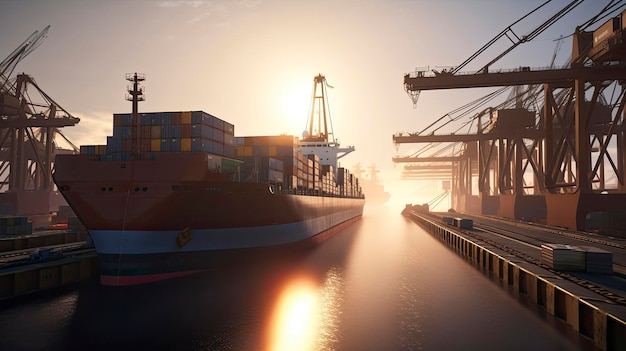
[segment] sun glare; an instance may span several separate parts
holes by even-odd
[[[329,350],[336,349],[337,344],[344,291],[343,279],[339,270],[332,268],[326,273],[323,283],[317,284],[308,277],[303,276],[295,277],[284,286],[274,307],[268,331],[268,350],[274,351],[285,350]]]
[[[299,136],[306,127],[307,119],[309,113],[310,103],[312,93],[313,83],[312,78],[310,84],[305,81],[294,82],[286,85],[283,91],[281,99],[281,116],[289,130],[284,132],[295,134]]]
[[[289,284],[283,291],[281,295],[277,306],[274,311],[272,324],[269,350],[275,351],[290,350],[306,350],[312,348],[313,344],[317,321],[316,320],[317,316],[316,309],[318,302],[315,285],[307,281],[301,280]]]

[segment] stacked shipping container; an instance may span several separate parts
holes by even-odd
[[[139,115],[139,128],[136,135],[139,140],[138,150],[141,159],[154,159],[157,152],[205,152],[231,158],[235,156],[234,145],[234,125],[202,111],[186,111],[184,112],[164,112],[144,113]],[[113,135],[107,137],[107,145],[93,145],[81,146],[81,153],[102,155],[100,159],[119,160],[130,160],[133,139],[131,117],[130,113],[113,115]]]
[[[235,137],[235,146],[236,158],[243,160],[241,181],[267,182],[271,184],[277,184],[279,190],[294,191],[311,194],[330,194],[338,196],[346,196],[357,197],[361,196],[361,190],[355,177],[349,174],[347,169],[339,168],[340,175],[349,175],[339,183],[333,166],[321,165],[319,156],[314,154],[304,155],[298,151],[298,139],[289,135],[282,135],[278,136],[263,136]],[[272,176],[278,172],[279,176]]]
[[[309,194],[329,194],[340,196],[361,197],[361,190],[356,179],[344,168],[335,169],[331,166],[321,165],[319,155],[304,155],[299,151],[298,139],[292,135],[234,137],[234,125],[201,111],[188,112],[160,112],[140,114],[139,126],[136,137],[139,141],[139,159],[153,160],[159,152],[203,152],[220,156],[221,171],[236,174],[235,180],[246,182],[267,183],[274,186],[277,191],[295,192]],[[131,114],[113,114],[113,135],[107,138],[107,145],[91,145],[81,146],[81,154],[89,154],[100,155],[101,160],[119,161],[131,159],[133,137]]]
[[[27,235],[32,234],[32,222],[28,221],[28,217],[24,216],[9,216],[7,217],[0,217],[0,235]]]

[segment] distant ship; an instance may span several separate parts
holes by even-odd
[[[234,125],[202,111],[137,113],[137,103],[142,100],[142,90],[138,84],[145,77],[135,74],[126,77],[134,84],[129,96],[133,103],[132,114],[113,114],[113,136],[107,137],[107,145],[81,146],[81,153],[74,155],[57,155],[55,162],[54,179],[58,188],[92,237],[99,261],[101,283],[105,285],[132,285],[176,277],[220,266],[277,256],[321,242],[362,216],[365,199],[357,178],[346,169],[337,166],[337,161],[355,148],[341,148],[327,128],[326,80],[321,74],[315,77],[310,126],[301,139],[288,135],[234,137]]]
[[[361,175],[365,172],[361,168],[360,163],[357,163],[354,168],[353,172],[357,177],[364,192],[367,196],[366,203],[374,205],[380,205],[384,204],[388,201],[390,197],[389,193],[385,191],[383,184],[379,182],[377,175],[380,171],[373,164],[369,169],[369,176],[365,177]]]

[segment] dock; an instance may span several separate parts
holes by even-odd
[[[455,214],[454,218],[464,218],[465,221],[449,220],[447,215],[411,210],[407,208],[403,213],[471,264],[523,295],[552,315],[568,324],[574,331],[591,340],[601,350],[622,350],[626,342],[626,257],[625,252],[626,242],[622,239],[590,235],[589,233],[575,232],[540,225],[526,224],[481,216]],[[550,243],[556,241],[563,245],[580,246],[581,239],[587,243],[583,246],[602,247],[601,252],[610,252],[614,258],[612,272],[602,274],[587,270],[585,266],[570,270],[555,269],[546,258],[540,242]],[[520,235],[524,235],[533,232],[524,240]],[[599,250],[591,250],[594,255]],[[470,219],[473,225],[468,227]]]
[[[98,272],[97,256],[93,247],[86,243],[87,235],[86,231],[58,230],[48,230],[26,235],[0,235],[0,301],[7,301],[11,299],[33,293],[45,291],[71,284],[97,276]]]

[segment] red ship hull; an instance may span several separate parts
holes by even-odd
[[[238,182],[227,179],[229,174],[214,172],[207,167],[207,153],[160,153],[156,160],[100,161],[97,155],[59,155],[56,160],[54,178],[59,190],[89,231],[100,259],[101,283],[108,285],[129,285],[164,279],[212,268],[219,265],[271,255],[318,243],[361,216],[364,203],[363,197],[348,197],[295,194],[294,190],[282,193],[266,184]]]

